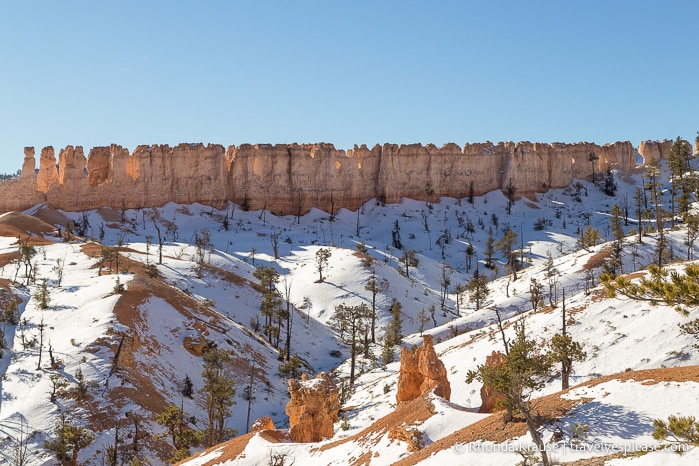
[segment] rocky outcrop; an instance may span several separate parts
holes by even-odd
[[[434,391],[434,394],[448,401],[451,393],[450,384],[448,380],[446,368],[435,352],[433,336],[423,335],[423,347],[418,348],[414,354],[404,347],[401,348],[400,363],[400,368],[396,398],[397,402],[411,401],[424,394]]]
[[[652,161],[659,161],[666,158],[672,148],[674,141],[666,139],[662,141],[653,141],[649,140],[643,141],[639,144],[638,151],[643,158],[645,164],[649,163]]]
[[[327,373],[321,372],[313,379],[309,379],[305,373],[300,380],[294,379],[288,380],[288,388],[291,398],[286,407],[286,413],[289,417],[290,428],[289,433],[292,442],[317,442],[333,436],[334,432],[333,424],[338,421],[338,414],[341,407],[338,397],[339,393],[336,385]]]
[[[272,419],[268,416],[263,416],[265,417],[255,420],[251,427],[251,432],[257,432],[265,430],[276,430],[276,427]]]
[[[481,387],[480,394],[482,403],[478,413],[492,413],[496,408],[498,401],[504,398],[502,395],[496,393],[492,388],[487,386],[485,384]],[[485,364],[486,367],[502,366],[505,362],[505,355],[494,350],[491,355],[487,356]]]
[[[196,202],[221,208],[227,200],[254,209],[267,209],[278,214],[296,214],[314,207],[330,212],[343,207],[352,209],[373,198],[386,202],[399,202],[402,197],[433,201],[441,197],[466,197],[472,184],[475,195],[503,188],[511,182],[519,196],[567,186],[576,178],[588,178],[593,171],[587,155],[594,152],[598,157],[595,170],[601,172],[608,164],[624,171],[635,167],[634,149],[628,141],[600,146],[589,143],[566,144],[560,143],[501,142],[496,144],[488,142],[460,146],[450,143],[440,147],[430,144],[358,146],[346,151],[336,149],[332,144],[263,144],[232,146],[193,144],[138,146],[132,153],[118,145],[91,148],[86,159],[81,146],[69,146],[60,151],[57,165],[52,147],[42,148],[37,175],[35,171],[34,148],[26,148],[21,177],[0,185],[0,211],[26,209],[41,201],[55,208],[73,211],[109,206],[116,209],[158,206],[171,202],[187,204]]]

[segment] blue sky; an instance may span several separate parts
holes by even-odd
[[[473,142],[515,140],[605,143],[681,137],[693,140],[699,127],[699,2],[693,1],[405,1],[167,1],[76,2],[3,2],[0,19],[0,172],[13,172],[21,167],[24,146],[61,148],[69,144],[89,147],[114,143],[133,149],[138,144],[176,144],[180,142],[251,143],[329,142],[344,150],[356,144]]]

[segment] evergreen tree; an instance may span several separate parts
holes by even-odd
[[[652,303],[663,303],[669,305],[676,305],[675,310],[686,316],[690,313],[685,308],[699,305],[699,264],[686,264],[683,274],[674,270],[670,272],[663,268],[653,265],[648,266],[649,277],[642,277],[639,283],[633,283],[625,276],[610,277],[606,274],[600,274],[600,281],[605,286],[608,296],[613,297],[618,293],[632,299],[648,301]]]
[[[315,253],[316,263],[316,268],[319,274],[319,282],[324,282],[323,271],[327,268],[329,260],[332,254],[329,248],[321,248]]]
[[[617,185],[614,179],[614,175],[610,165],[608,166],[605,173],[604,184],[603,190],[606,195],[611,196],[615,196],[617,188]]]
[[[350,346],[350,357],[351,361],[350,370],[350,385],[354,384],[357,352],[357,348],[361,335],[362,330],[365,328],[366,321],[370,318],[371,312],[365,303],[353,306],[342,304],[336,306],[333,321],[338,325],[345,329],[347,334],[341,332],[341,340]]]
[[[636,190],[634,196],[634,201],[636,208],[636,215],[638,223],[638,243],[642,245],[642,237],[644,232],[642,215],[643,211],[643,191],[640,187],[636,187]]]
[[[503,365],[493,366],[479,365],[476,370],[470,370],[467,375],[467,384],[477,380],[488,386],[503,397],[502,405],[505,409],[504,422],[511,422],[517,410],[524,416],[529,432],[541,455],[545,466],[550,464],[540,435],[538,431],[532,413],[531,395],[545,385],[551,371],[551,361],[549,357],[539,351],[539,346],[536,341],[527,337],[523,320],[514,324],[515,338],[511,343],[504,339],[507,354]]]
[[[573,341],[572,337],[567,333],[566,329],[567,325],[566,318],[565,291],[563,292],[562,313],[562,328],[561,333],[557,333],[551,340],[549,356],[553,364],[560,363],[561,367],[562,390],[569,388],[569,380],[574,361],[583,361],[587,356],[580,343]]]
[[[236,432],[232,429],[226,428],[225,423],[232,414],[231,406],[236,404],[234,398],[236,393],[235,382],[231,376],[231,357],[227,351],[217,348],[212,348],[204,354],[204,368],[201,374],[204,382],[201,392],[203,396],[199,403],[206,409],[208,423],[206,435],[206,446],[212,446],[235,436]]]
[[[529,289],[530,295],[530,302],[532,306],[532,311],[536,312],[538,308],[544,306],[544,297],[543,284],[536,279],[532,277],[530,280],[530,285]]]
[[[254,278],[258,280],[262,288],[262,294],[263,298],[260,307],[260,314],[265,318],[264,329],[264,333],[267,337],[268,341],[273,344],[278,343],[279,337],[277,330],[273,324],[275,317],[280,315],[282,311],[282,299],[281,294],[276,286],[279,281],[279,272],[272,266],[266,267],[262,266],[258,266],[253,274]]]
[[[188,398],[192,398],[193,392],[193,384],[191,378],[187,375],[186,375],[184,380],[183,381],[182,389],[181,391],[182,395]]]
[[[476,304],[476,310],[480,309],[481,305],[485,300],[489,293],[487,276],[481,275],[477,269],[474,273],[472,280],[467,285],[467,289],[469,293],[469,301]]]
[[[409,267],[417,267],[419,264],[419,260],[416,255],[417,253],[414,249],[408,250],[404,249],[401,256],[398,260],[404,267],[405,271],[405,275],[409,278]]]
[[[394,227],[392,231],[392,243],[393,247],[400,250],[404,248],[403,247],[400,234],[400,227],[398,221],[399,220],[395,220],[394,225]]]
[[[515,250],[514,249],[517,242],[518,236],[509,226],[505,231],[503,237],[497,243],[497,249],[501,251],[506,260],[507,266],[513,277],[514,282],[517,280],[517,267]]]
[[[378,294],[383,291],[383,290],[377,282],[377,278],[375,273],[373,270],[371,277],[365,286],[365,290],[370,291],[372,295],[371,308],[371,322],[370,326],[371,334],[371,342],[374,343],[376,342],[375,336],[376,318],[376,298]]]
[[[488,237],[486,241],[484,255],[485,264],[484,264],[486,268],[490,269],[494,268],[495,243],[495,241],[493,237],[493,233],[492,228],[489,228]]]
[[[78,457],[79,451],[87,447],[94,439],[94,434],[87,429],[71,422],[67,418],[66,414],[62,413],[57,424],[55,426],[54,430],[56,437],[54,440],[46,441],[44,447],[55,454],[57,459],[65,464],[69,464],[73,466],[78,466]]]
[[[48,309],[51,300],[46,278],[44,279],[41,285],[34,295],[34,297],[37,302],[38,307],[43,310]]]
[[[402,329],[402,305],[398,300],[394,299],[390,309],[391,319],[389,326],[386,331],[386,338],[390,343],[390,344],[395,346],[400,344],[403,338]]]
[[[674,228],[675,208],[675,201],[677,198],[677,212],[684,220],[689,210],[690,200],[690,195],[692,188],[691,176],[687,173],[691,167],[689,162],[691,155],[691,149],[690,145],[679,137],[677,137],[667,157],[668,167],[670,170],[671,192],[671,211],[672,225]]]
[[[166,428],[171,439],[173,447],[172,455],[170,459],[170,463],[174,463],[191,456],[191,452],[190,448],[199,444],[203,438],[203,433],[193,428],[192,421],[195,419],[175,404],[171,404],[163,411],[156,416],[156,422]]]
[[[623,264],[622,257],[624,246],[624,233],[622,225],[622,218],[623,212],[621,208],[618,204],[614,204],[610,211],[610,225],[614,238],[614,240],[611,246],[611,255],[608,268],[612,274],[623,273]]]

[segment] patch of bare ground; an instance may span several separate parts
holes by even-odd
[[[20,237],[24,241],[28,236],[30,245],[45,245],[52,244],[52,242],[44,238],[44,235],[52,235],[55,231],[55,227],[37,218],[18,212],[9,212],[0,216],[0,236],[9,237]]]
[[[618,380],[622,381],[631,380],[639,381],[645,384],[653,384],[661,382],[677,382],[692,381],[699,382],[699,366],[688,366],[683,367],[652,369],[624,372],[602,377],[574,386],[569,389],[534,400],[534,414],[539,425],[549,423],[563,416],[570,410],[579,404],[589,401],[589,399],[571,400],[561,398],[562,395],[578,387],[592,387],[611,380]],[[502,442],[525,435],[527,431],[526,423],[522,421],[504,424],[501,413],[495,413],[488,417],[451,434],[435,442],[394,464],[396,466],[404,466],[413,465],[425,459],[435,453],[450,448],[456,444],[473,442],[478,440],[485,441]],[[577,465],[593,465],[590,459],[582,463],[570,463]],[[611,455],[608,459],[615,457]]]
[[[17,252],[12,252],[8,253],[0,254],[0,267],[3,267],[15,261],[19,258],[19,253]]]
[[[595,254],[590,257],[587,262],[583,265],[582,270],[586,271],[598,268],[603,266],[607,259],[611,257],[612,252],[610,247],[606,247],[601,250]]]
[[[261,286],[256,282],[247,279],[239,275],[219,267],[213,266],[209,264],[204,264],[203,270],[210,274],[217,276],[222,279],[230,283],[240,286],[250,287],[261,293],[263,290]]]
[[[45,205],[44,205],[34,212],[33,217],[35,217],[51,225],[59,225],[64,226],[71,222],[68,218],[61,213],[54,209]],[[55,230],[57,228],[51,227]]]

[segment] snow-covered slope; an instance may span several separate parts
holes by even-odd
[[[515,465],[521,459],[515,452],[474,452],[471,444],[454,439],[448,448],[435,449],[439,442],[487,417],[478,413],[480,385],[465,383],[466,373],[503,346],[493,325],[496,306],[507,322],[525,318],[527,330],[543,344],[561,328],[561,303],[532,313],[529,292],[532,277],[548,285],[545,274],[555,267],[558,300],[565,288],[570,334],[581,343],[589,358],[575,365],[573,384],[624,371],[699,365],[692,338],[680,332],[677,324],[688,321],[671,308],[605,296],[595,284],[607,253],[604,243],[586,252],[575,247],[579,232],[589,224],[610,240],[609,211],[612,203],[629,203],[641,174],[626,174],[616,197],[607,196],[584,180],[565,190],[553,190],[534,199],[520,198],[506,214],[507,199],[497,191],[470,202],[448,198],[432,205],[406,199],[393,206],[370,201],[357,212],[337,211],[331,220],[329,214],[314,210],[303,216],[276,217],[268,212],[246,212],[233,205],[219,211],[206,206],[169,204],[157,209],[117,212],[104,209],[82,213],[56,212],[39,205],[26,212],[60,227],[64,237],[60,239],[13,213],[11,235],[0,237],[0,300],[5,310],[14,299],[19,303],[19,323],[2,323],[8,347],[1,358],[0,449],[9,461],[20,434],[29,436],[29,465],[55,462],[45,448],[61,412],[95,432],[96,439],[80,453],[80,463],[101,464],[119,432],[118,452],[126,459],[140,443],[137,455],[157,465],[170,455],[171,444],[154,417],[169,404],[179,405],[202,423],[205,416],[196,390],[203,385],[201,349],[210,344],[231,351],[238,389],[229,425],[243,435],[248,424],[248,401],[242,396],[253,375],[250,421],[268,414],[279,428],[288,428],[286,379],[278,375],[279,349],[251,329],[258,316],[262,293],[253,274],[258,266],[273,267],[280,273],[279,290],[293,306],[291,353],[298,353],[307,372],[330,371],[340,383],[349,375],[349,352],[329,325],[337,304],[372,303],[366,285],[373,275],[381,289],[377,296],[377,342],[370,345],[371,357],[357,360],[359,376],[351,391],[344,391],[346,411],[333,439],[317,445],[296,445],[257,435],[231,441],[243,455],[225,464],[268,464],[272,451],[296,459],[296,464],[349,464],[355,460],[381,464],[409,461]],[[669,381],[653,385],[609,381],[589,389],[593,399],[560,419],[558,426],[570,437],[575,422],[588,425],[588,444],[623,442],[649,445],[647,420],[672,414],[673,403],[687,413],[697,412],[695,382],[677,382],[684,390],[667,390],[667,401],[644,409],[630,396],[659,397],[655,391],[674,385]],[[398,363],[381,363],[381,339],[391,319],[389,308],[395,299],[402,305],[403,345],[420,345],[420,330],[435,337],[437,351],[447,367],[452,388],[451,403],[431,397],[425,420],[409,419],[424,408],[417,406],[404,419],[394,413]],[[526,265],[515,280],[505,274],[502,254],[496,253],[496,269],[483,268],[489,230],[497,241],[509,226],[518,236],[516,249]],[[389,423],[417,423],[425,452],[434,447],[434,455],[421,459],[408,453],[404,442],[388,439]],[[478,310],[466,297],[459,301],[453,289],[471,279],[477,265],[492,280],[485,304]],[[624,257],[624,273],[640,269],[651,262],[656,239],[647,235],[640,246],[628,237]],[[17,234],[34,242],[36,280],[27,280],[23,264],[17,262]],[[405,250],[414,250],[420,263],[405,275],[395,243],[397,233]],[[667,233],[676,258],[686,256],[685,232],[681,228]],[[636,427],[611,429],[599,418],[628,414]],[[321,247],[332,254],[320,282],[315,255]],[[114,259],[99,265],[103,250],[99,243],[119,249],[119,272]],[[49,394],[58,373],[70,384],[52,403]],[[35,296],[45,281],[51,300],[44,311]],[[76,374],[79,368],[88,382],[87,395],[78,397]],[[70,219],[81,230],[82,236],[65,239],[65,225]],[[560,387],[560,379],[553,378],[538,395],[554,394]],[[149,277],[147,266],[158,262],[162,242],[160,278]],[[187,375],[194,385],[193,398],[182,396],[182,384]],[[583,457],[580,452],[562,449],[558,457],[568,460]],[[206,233],[212,246],[199,251],[194,243]],[[228,447],[220,447],[220,456],[208,453],[210,463],[231,455]],[[666,452],[655,452],[632,459],[641,462]],[[544,437],[549,443],[557,427],[546,427]],[[58,363],[50,364],[49,343]],[[468,243],[474,246],[475,256],[466,255]],[[626,232],[637,226],[629,217]],[[117,279],[125,291],[116,291]],[[189,464],[210,464],[198,459]]]

